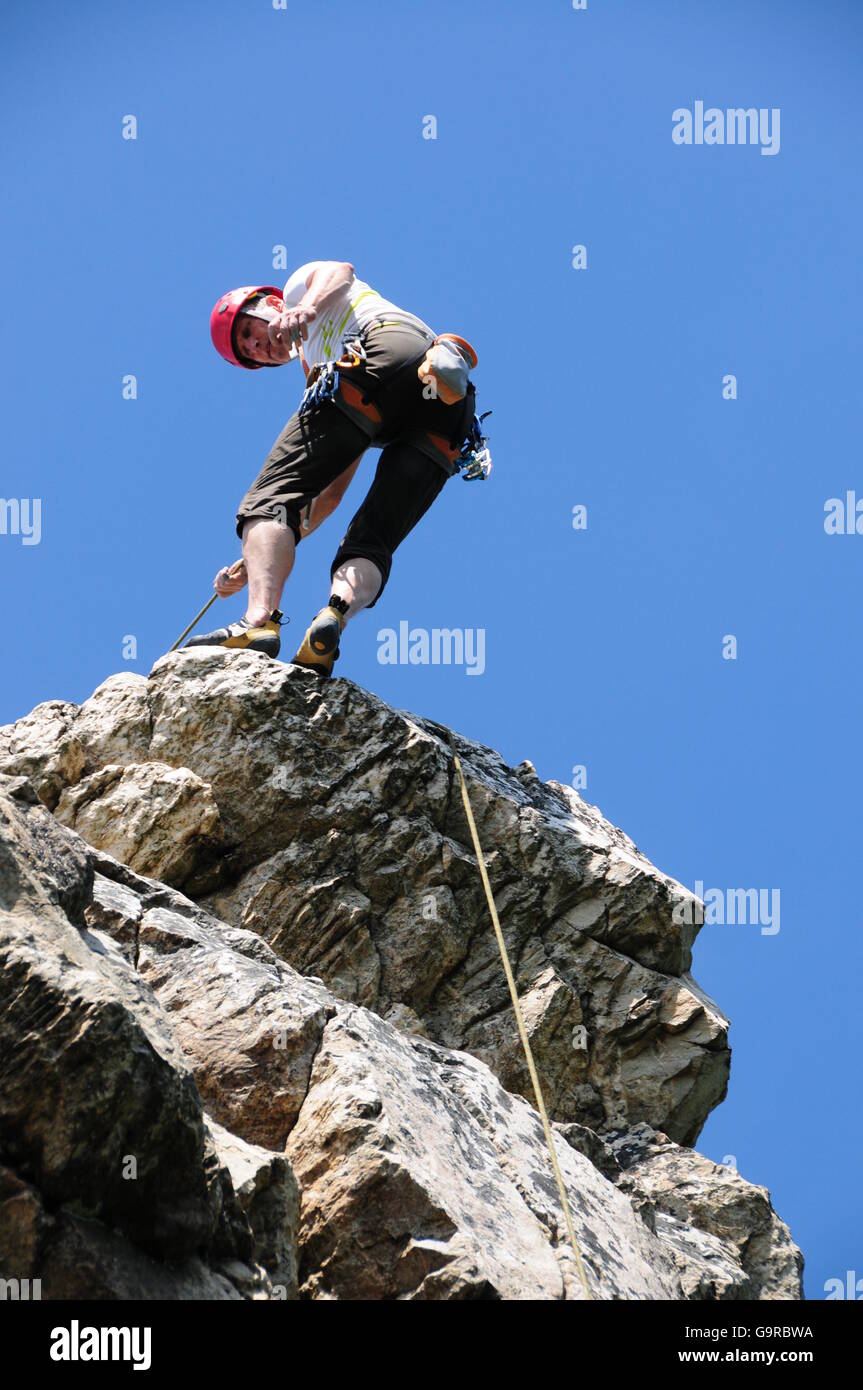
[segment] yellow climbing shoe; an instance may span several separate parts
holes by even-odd
[[[227,648],[260,651],[273,658],[278,656],[280,649],[280,635],[279,630],[283,614],[278,610],[274,610],[264,625],[252,626],[244,619],[209,633],[190,638],[186,644],[187,648],[210,646],[219,646]]]
[[[339,640],[345,621],[344,613],[334,606],[332,601],[320,611],[307,630],[300,648],[292,660],[293,664],[312,670],[323,676],[331,676],[334,663],[339,655]],[[335,601],[346,610],[348,605],[339,600]]]

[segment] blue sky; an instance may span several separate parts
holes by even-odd
[[[781,890],[781,930],[766,936],[757,924],[705,926],[695,950],[695,975],[733,1020],[730,1096],[708,1122],[697,1147],[767,1187],[807,1257],[807,1296],[822,1298],[825,1280],[862,1270],[859,1077],[861,689],[859,610],[863,536],[824,534],[824,502],[863,488],[860,441],[862,10],[856,3],[661,0],[587,4],[440,0],[428,6],[235,0],[16,4],[2,7],[3,259],[13,304],[0,350],[7,396],[3,497],[42,500],[41,540],[0,534],[0,590],[5,628],[0,723],[51,697],[80,701],[115,670],[147,671],[209,595],[213,572],[238,554],[233,511],[299,396],[297,369],[243,374],[222,364],[208,343],[207,314],[224,288],[274,278],[273,246],[287,245],[289,268],[316,257],[346,258],[382,293],[479,348],[478,399],[489,420],[496,469],[487,485],[453,481],[400,552],[385,596],[346,633],[338,670],[393,704],[440,720],[563,783],[586,766],[585,796],[684,884]],[[673,144],[672,111],[695,104],[780,109],[781,149]],[[288,647],[326,598],[330,557],[374,467],[369,453],[338,515],[303,545],[284,602]],[[486,630],[486,669],[380,664],[378,632],[400,624]],[[138,399],[122,399],[124,374],[137,376]],[[587,269],[572,269],[573,245],[587,246]],[[737,376],[738,399],[722,399],[725,374]],[[737,660],[722,659],[725,634],[738,638]],[[138,119],[138,139],[120,138],[127,114]],[[437,117],[437,140],[422,139],[424,116]],[[572,529],[575,505],[587,506],[587,529]],[[237,598],[218,607],[224,621],[243,611]],[[123,661],[123,638],[132,634],[139,657]]]

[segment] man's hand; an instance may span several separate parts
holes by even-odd
[[[308,338],[308,325],[316,319],[318,311],[314,306],[301,304],[294,307],[284,309],[275,321],[268,323],[268,334],[272,346],[294,351]]]
[[[240,559],[231,566],[221,568],[214,579],[213,586],[219,597],[223,598],[228,597],[240,591],[249,582],[244,559]]]

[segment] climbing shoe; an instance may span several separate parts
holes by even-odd
[[[333,665],[339,654],[339,640],[345,621],[348,604],[332,595],[329,604],[321,610],[307,630],[300,648],[291,663],[315,671],[322,676],[329,677],[332,673]]]
[[[280,635],[279,630],[283,614],[278,610],[274,610],[265,624],[254,627],[244,619],[209,633],[190,638],[185,648],[212,646],[263,652],[274,659],[278,656],[280,649]]]

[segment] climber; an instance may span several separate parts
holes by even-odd
[[[260,473],[240,503],[235,523],[243,545],[243,561],[216,574],[213,587],[221,598],[236,593],[249,582],[249,600],[244,619],[188,641],[188,647],[215,645],[279,654],[280,599],[301,538],[312,533],[339,504],[368,446],[382,448],[372,486],[348,527],[332,562],[329,600],[310,624],[293,662],[328,677],[339,654],[339,639],[349,618],[376,603],[388,579],[394,551],[427,511],[447,480],[470,457],[466,476],[485,476],[489,465],[477,461],[483,439],[474,415],[474,388],[467,375],[478,359],[471,345],[452,334],[437,336],[421,319],[389,302],[356,277],[349,262],[312,261],[295,270],[281,292],[274,286],[248,286],[225,293],[217,302],[210,318],[213,344],[228,362],[252,370],[300,360],[308,381],[302,404],[284,426]]]

